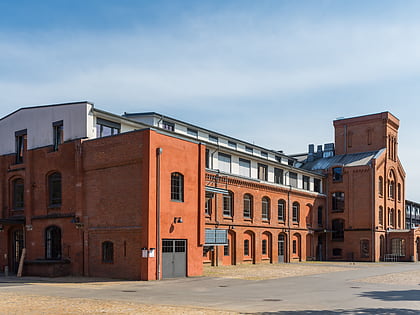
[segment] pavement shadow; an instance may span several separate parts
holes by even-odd
[[[386,301],[420,301],[420,290],[403,290],[401,291],[375,291],[365,292],[358,295],[361,297],[365,297]]]
[[[331,310],[315,310],[293,311],[266,312],[260,313],[256,313],[262,315],[309,315],[334,315],[341,314],[348,315],[352,314],[365,315],[371,314],[376,315],[382,314],[380,315],[419,315],[419,310],[408,309],[392,308],[359,308],[357,309],[351,309],[347,310],[343,309]]]

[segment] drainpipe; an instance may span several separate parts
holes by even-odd
[[[372,199],[372,241],[371,245],[372,249],[372,262],[375,262],[376,252],[376,236],[375,229],[376,231],[375,216],[376,209],[375,204],[375,200],[376,196],[375,191],[375,180],[376,182],[374,167],[372,167],[372,163],[369,164],[371,170],[372,182]]]
[[[161,148],[157,148],[156,151],[156,207],[156,268],[157,268],[156,272],[157,280],[161,280],[161,249],[160,220],[160,173],[161,155],[163,151],[163,149]]]
[[[291,262],[291,226],[290,219],[291,215],[290,206],[290,195],[292,188],[292,187],[289,183],[288,198],[288,208],[287,206],[288,212],[288,221],[287,219],[288,225],[288,231],[289,229],[288,238],[288,242],[287,251],[288,257],[287,257],[288,262]]]

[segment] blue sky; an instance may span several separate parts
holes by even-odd
[[[124,112],[155,111],[270,148],[292,153],[303,152],[309,143],[320,144],[333,141],[332,121],[338,117],[348,117],[389,110],[401,120],[399,148],[400,156],[407,173],[407,198],[420,202],[420,168],[417,161],[419,156],[420,78],[420,1],[279,1],[186,1],[103,1],[46,1],[5,1],[0,2],[0,116],[4,116],[19,107],[82,100],[92,101],[97,108],[120,114]]]

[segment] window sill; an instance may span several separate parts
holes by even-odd
[[[171,199],[172,203],[173,202],[183,203],[184,201],[183,200],[179,200]]]
[[[251,222],[252,222],[252,218],[244,218],[244,221]]]
[[[270,224],[270,220],[268,219],[262,219],[262,223]]]
[[[233,217],[229,216],[224,216],[223,218],[224,220],[233,221]]]

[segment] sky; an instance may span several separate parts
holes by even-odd
[[[309,143],[317,145],[334,141],[333,119],[389,111],[400,119],[399,154],[407,175],[406,199],[420,202],[420,167],[418,161],[420,154],[420,35],[420,1],[302,0],[298,1],[266,0],[203,0],[199,1],[179,0],[88,0],[43,0],[39,1],[5,0],[0,2],[0,118],[21,107],[86,100],[94,103],[96,108],[115,113],[153,111],[268,148],[291,154],[305,152]]]

